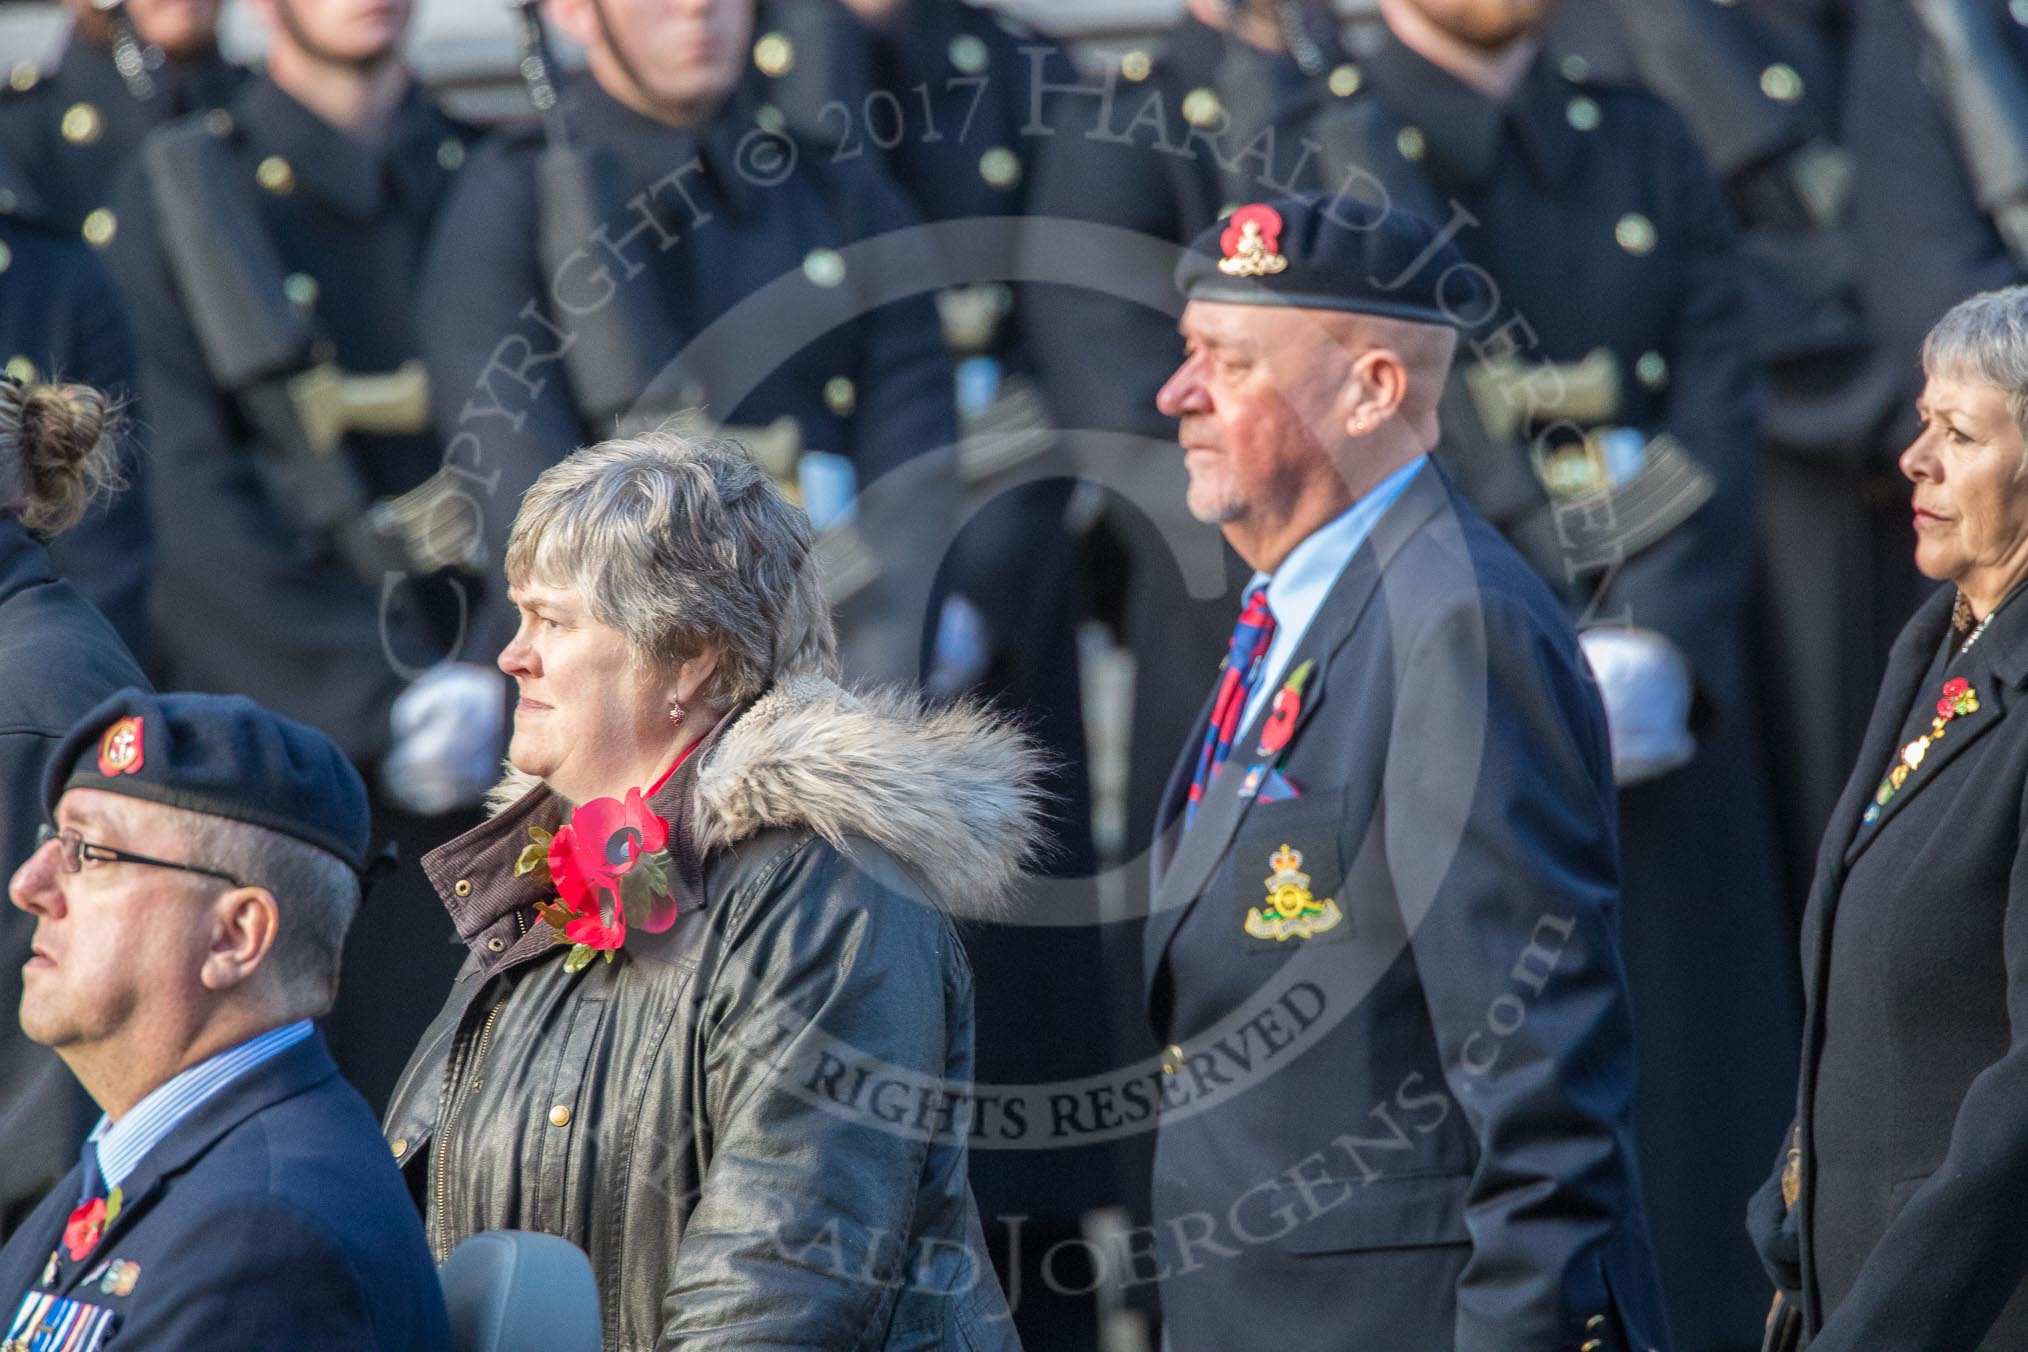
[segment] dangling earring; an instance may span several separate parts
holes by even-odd
[[[668,717],[672,724],[680,724],[685,716],[685,711],[679,702],[672,700],[668,710]]]

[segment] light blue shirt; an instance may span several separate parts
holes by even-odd
[[[313,1023],[301,1020],[254,1037],[181,1072],[149,1093],[115,1124],[102,1116],[88,1138],[95,1146],[105,1191],[123,1184],[147,1153],[194,1111],[241,1076],[313,1034]]]
[[[1257,573],[1245,589],[1246,596],[1265,584],[1268,606],[1277,624],[1258,679],[1249,696],[1240,726],[1247,727],[1281,684],[1289,661],[1315,616],[1351,558],[1365,542],[1374,526],[1425,465],[1427,456],[1419,456],[1393,472],[1339,516],[1300,541],[1272,576]]]

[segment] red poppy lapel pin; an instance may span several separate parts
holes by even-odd
[[[1292,673],[1277,692],[1271,705],[1269,718],[1262,730],[1257,756],[1277,756],[1286,748],[1302,709],[1304,688],[1314,668],[1314,660],[1305,660]]]
[[[121,1205],[121,1190],[115,1186],[107,1197],[93,1197],[79,1204],[69,1215],[62,1238],[64,1248],[72,1262],[82,1261],[97,1245],[106,1227],[118,1216]]]

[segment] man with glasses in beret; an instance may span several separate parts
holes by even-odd
[[[37,920],[19,1013],[25,1033],[58,1053],[105,1113],[82,1146],[80,1162],[0,1251],[0,1347],[9,1352],[93,1352],[105,1345],[148,1348],[447,1349],[446,1313],[418,1219],[363,1098],[341,1078],[312,1022],[333,1005],[344,938],[369,872],[369,812],[362,780],[328,737],[235,696],[153,695],[129,688],[101,703],[56,745],[44,773],[42,842],[11,879],[10,900]]]
[[[1469,314],[1483,283],[1425,220],[1338,197],[1243,204],[1185,251],[1178,268],[1185,358],[1157,397],[1163,415],[1179,419],[1191,515],[1216,526],[1254,573],[1223,665],[1165,792],[1153,844],[1153,905],[1144,940],[1150,1017],[1166,1048],[1152,1082],[1161,1100],[1153,1183],[1154,1239],[1135,1251],[1136,1277],[1160,1282],[1166,1344],[1175,1352],[1274,1345],[1281,1352],[1437,1347],[1462,1352],[1614,1352],[1665,1347],[1661,1300],[1634,1157],[1632,1029],[1619,950],[1615,794],[1606,719],[1569,621],[1548,589],[1431,460],[1460,309]]]

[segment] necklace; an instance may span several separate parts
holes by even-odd
[[[1978,641],[2005,603],[2005,599],[1984,617],[1974,624],[1971,605],[1963,592],[1959,591],[1954,605],[1952,622],[1954,631],[1960,633],[1969,632],[1957,648],[1956,655],[1961,656],[1968,652]]]

